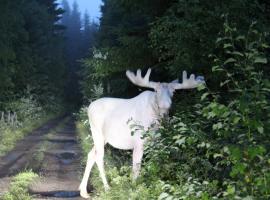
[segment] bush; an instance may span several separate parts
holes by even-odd
[[[269,100],[270,83],[263,71],[264,66],[267,62],[264,52],[268,46],[264,39],[266,35],[256,30],[256,23],[251,24],[249,31],[246,35],[239,35],[237,29],[229,25],[227,20],[224,24],[224,31],[216,42],[216,53],[209,56],[214,60],[213,73],[220,77],[219,87],[212,91],[208,88],[199,88],[201,97],[193,107],[186,105],[190,98],[180,102],[176,107],[175,115],[168,122],[164,122],[158,133],[145,133],[151,140],[146,148],[146,157],[145,168],[153,175],[170,184],[163,191],[164,198],[171,195],[175,198],[188,199],[228,198],[230,199],[239,198],[268,199],[270,194],[270,173],[269,136],[270,120],[269,116],[270,110]]]
[[[269,144],[270,138],[269,134],[270,124],[270,107],[269,103],[270,95],[270,86],[269,75],[265,73],[268,62],[265,52],[269,47],[266,41],[268,34],[260,32],[256,23],[252,23],[246,33],[242,33],[233,25],[229,24],[225,15],[224,29],[219,35],[215,43],[215,48],[209,58],[212,62],[212,74],[208,75],[213,79],[205,81],[212,87],[201,86],[197,93],[184,91],[184,96],[176,103],[172,118],[163,121],[158,132],[146,131],[143,136],[149,138],[145,148],[141,177],[134,184],[130,179],[130,168],[122,165],[129,165],[125,158],[130,158],[127,154],[111,149],[105,154],[106,166],[111,165],[106,171],[113,189],[105,194],[97,172],[94,173],[92,182],[96,189],[97,198],[106,199],[145,199],[142,195],[138,196],[137,194],[143,194],[149,199],[192,199],[270,199],[270,148]],[[116,154],[121,161],[121,167],[113,162],[118,159],[111,157]]]

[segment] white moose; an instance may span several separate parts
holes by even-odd
[[[81,197],[86,198],[90,197],[87,191],[87,184],[91,169],[96,162],[106,191],[109,187],[109,186],[105,176],[104,165],[104,146],[108,143],[114,147],[120,149],[129,150],[133,150],[133,178],[136,179],[139,174],[141,162],[143,154],[143,149],[144,141],[141,137],[142,132],[138,131],[132,135],[128,121],[131,119],[142,126],[147,130],[152,125],[157,122],[166,114],[167,114],[172,103],[173,92],[178,89],[188,89],[197,87],[199,84],[204,83],[203,77],[199,76],[195,79],[193,73],[188,80],[187,77],[187,72],[183,72],[183,83],[178,83],[174,81],[170,83],[162,83],[149,81],[151,70],[149,68],[144,78],[141,75],[141,71],[139,68],[136,75],[132,72],[126,70],[126,75],[133,84],[140,86],[154,89],[156,91],[145,91],[135,97],[130,99],[108,98],[101,98],[91,103],[87,111],[91,128],[92,137],[94,142],[94,146],[88,154],[87,163],[82,181],[79,188]]]

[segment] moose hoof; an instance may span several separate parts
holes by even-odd
[[[80,194],[80,195],[82,198],[89,199],[90,197],[90,195],[86,192],[88,191],[82,191],[81,189]]]

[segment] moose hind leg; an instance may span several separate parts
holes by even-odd
[[[83,177],[83,178],[79,187],[81,197],[85,198],[89,198],[90,197],[88,193],[87,192],[87,184],[91,170],[95,162],[96,158],[96,156],[95,147],[93,147],[91,151],[88,154],[87,162],[85,170]]]

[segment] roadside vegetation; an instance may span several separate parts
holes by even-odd
[[[9,191],[0,199],[5,200],[27,200],[31,200],[32,198],[30,194],[28,192],[28,186],[39,176],[31,171],[25,171],[27,172],[22,172],[12,178],[12,180]]]
[[[53,111],[47,111],[31,96],[23,97],[13,102],[8,103],[5,108],[10,111],[6,112],[1,112],[0,127],[0,156],[2,156],[12,149],[16,145],[17,141],[21,140],[27,135],[50,119],[54,118],[62,112],[60,108]]]

